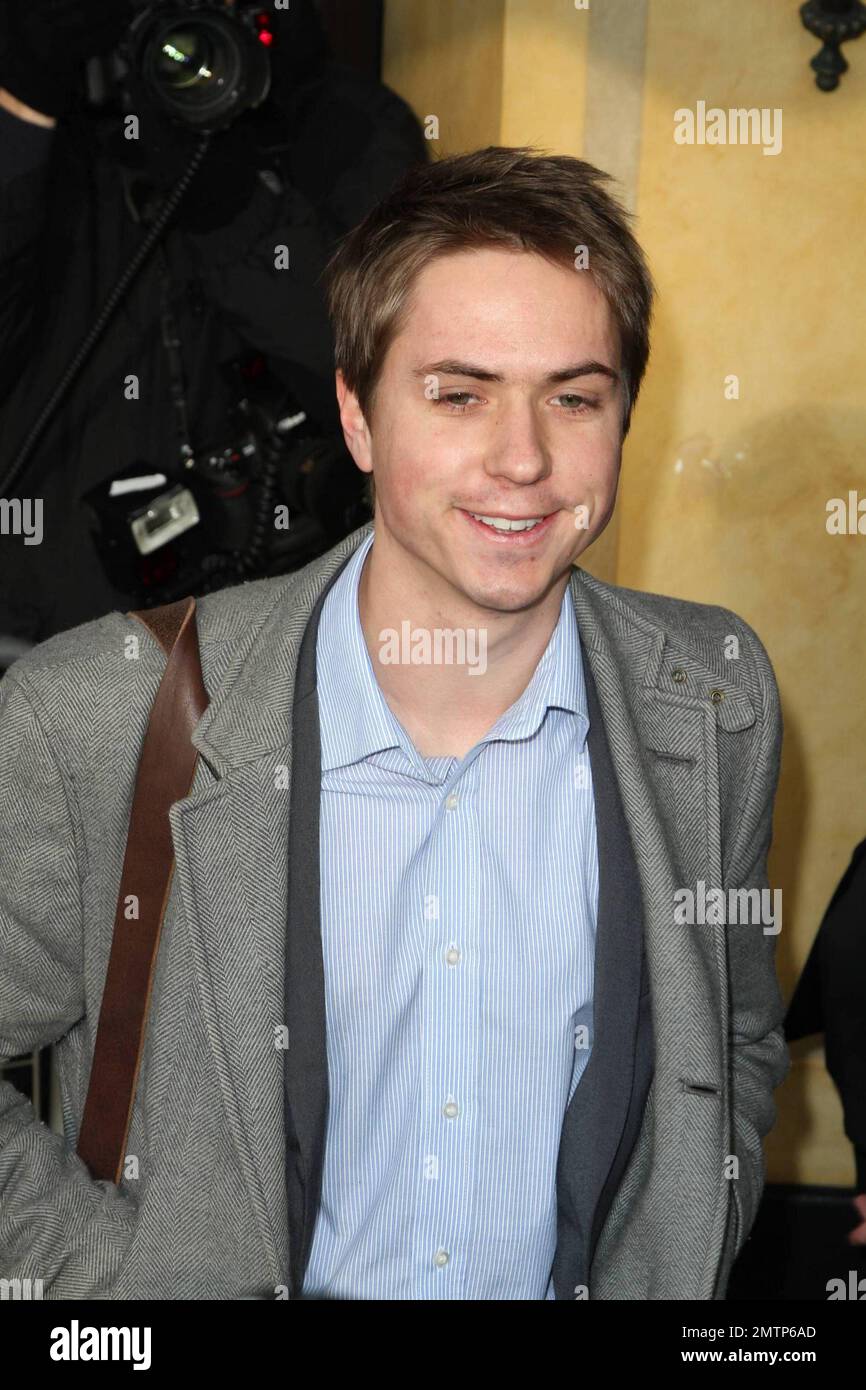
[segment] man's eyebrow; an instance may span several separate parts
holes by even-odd
[[[499,373],[493,372],[478,365],[453,359],[449,359],[424,365],[413,369],[411,375],[421,378],[431,375],[450,375],[466,377],[479,381],[502,382],[505,378]],[[594,360],[584,360],[553,371],[544,378],[545,384],[557,384],[588,375],[604,375],[616,383],[620,380],[619,374],[607,364]]]

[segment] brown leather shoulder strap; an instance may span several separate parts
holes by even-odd
[[[87,1099],[76,1149],[94,1177],[119,1183],[146,1031],[148,1010],[162,926],[174,870],[174,855],[168,811],[191,787],[198,754],[190,738],[208,703],[201,668],[195,617],[195,599],[191,597],[174,604],[129,613],[149,629],[168,655],[165,670],[151,711],[138,766],[110,954],[97,1031]]]
[[[145,625],[160,644],[168,657],[186,621],[192,621],[195,610],[195,598],[189,597],[183,600],[146,610],[135,610],[128,614]]]

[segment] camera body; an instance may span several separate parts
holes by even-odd
[[[168,602],[193,588],[200,593],[245,579],[299,568],[369,518],[361,474],[355,468],[341,437],[328,434],[303,410],[294,394],[273,374],[263,356],[252,351],[224,365],[222,372],[239,402],[230,413],[225,434],[202,447],[169,473],[158,473],[145,461],[98,485],[83,498],[90,512],[92,539],[112,585],[143,603]]]
[[[137,5],[130,27],[118,47],[104,58],[93,59],[86,67],[85,102],[91,110],[131,106],[131,91],[141,87],[169,118],[185,127],[203,132],[223,130],[245,111],[263,104],[270,90],[271,74],[269,50],[276,40],[268,14],[253,0],[242,0],[230,7],[221,0],[149,0]]]

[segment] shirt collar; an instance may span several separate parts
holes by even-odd
[[[407,735],[389,708],[374,673],[361,626],[358,602],[358,588],[363,565],[375,535],[373,531],[357,548],[326,596],[321,616],[316,653],[317,682],[320,716],[321,766],[323,771],[355,763],[377,752],[400,747],[409,754]],[[580,750],[584,748],[589,724],[579,632],[569,586],[565,588],[558,622],[525,691],[481,741],[500,739],[512,741],[532,737],[540,727],[549,708],[563,709],[577,716]]]

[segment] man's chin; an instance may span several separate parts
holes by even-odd
[[[421,562],[449,586],[465,603],[494,612],[509,613],[527,610],[541,602],[563,572],[561,564],[561,546],[551,550],[549,554],[541,550],[510,555],[493,541],[488,555],[471,534],[466,541],[462,534],[462,517],[456,508],[452,516],[459,522],[456,530],[449,524],[424,528],[424,541],[420,546],[413,531],[411,543],[405,530],[397,543],[416,563]]]
[[[530,609],[540,603],[550,590],[553,578],[546,566],[543,574],[538,571],[531,576],[519,576],[515,574],[496,576],[480,573],[478,567],[470,564],[465,558],[457,558],[448,577],[452,586],[464,599],[475,607],[498,613],[516,613]]]

